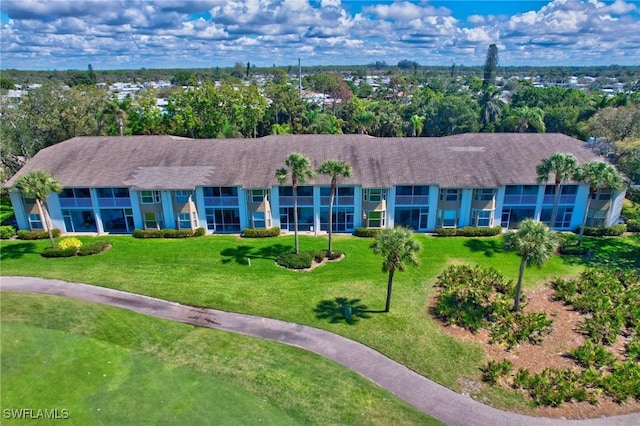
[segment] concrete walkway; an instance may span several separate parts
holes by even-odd
[[[401,398],[420,410],[450,425],[470,426],[479,425],[530,425],[534,426],[553,425],[640,425],[640,413],[614,417],[584,420],[569,420],[532,417],[507,412],[484,405],[427,379],[368,347],[330,332],[310,327],[277,320],[210,309],[196,308],[162,300],[106,288],[77,283],[27,277],[0,277],[0,290],[57,295],[121,308],[140,313],[190,324],[262,338],[305,349],[330,359],[356,372]]]

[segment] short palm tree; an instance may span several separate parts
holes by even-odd
[[[572,179],[578,166],[578,161],[574,155],[570,154],[555,153],[550,156],[542,159],[541,163],[536,167],[537,177],[537,182],[542,183],[550,180],[550,175],[554,174],[554,185],[555,189],[553,205],[551,213],[550,227],[553,228],[555,221],[560,195],[562,182]]]
[[[332,252],[332,233],[333,219],[332,215],[338,177],[350,177],[352,173],[352,169],[350,165],[343,161],[330,159],[322,162],[317,171],[318,173],[331,176],[330,199],[329,203],[328,234],[329,238],[328,245],[328,252],[330,256]]]
[[[540,268],[552,255],[558,244],[556,233],[543,223],[530,218],[527,218],[520,222],[519,229],[517,232],[509,232],[504,235],[504,249],[516,251],[521,257],[518,279],[515,291],[513,310],[516,313],[519,309],[520,297],[523,277],[525,266],[535,265]]]
[[[384,312],[389,312],[392,290],[394,274],[396,270],[404,271],[408,264],[415,266],[419,264],[419,259],[418,254],[421,249],[421,245],[413,238],[413,232],[409,229],[401,227],[397,227],[392,229],[384,229],[381,233],[376,236],[374,241],[371,246],[375,254],[381,254],[383,257],[382,272],[388,272],[388,282],[386,303]]]
[[[589,184],[589,193],[579,234],[578,245],[582,243],[586,223],[592,199],[598,188],[603,187],[609,188],[613,190],[620,190],[623,185],[623,179],[613,166],[604,162],[595,160],[582,165],[576,170],[574,179],[581,182]]]
[[[53,236],[51,220],[46,207],[46,199],[51,192],[62,193],[62,185],[48,173],[44,171],[34,170],[23,176],[18,179],[15,185],[15,189],[21,191],[24,196],[35,199],[37,209],[44,227],[48,232],[52,248],[55,248],[55,241]]]
[[[312,179],[315,175],[311,167],[311,162],[309,158],[302,154],[294,152],[289,154],[285,159],[285,164],[288,168],[281,168],[276,171],[276,177],[280,184],[283,184],[286,180],[290,169],[294,205],[293,209],[294,217],[294,245],[295,253],[299,254],[298,227],[298,214],[297,193],[298,183],[305,183],[308,179]]]
[[[410,118],[410,122],[412,130],[412,137],[416,137],[420,136],[424,127],[424,123],[426,119],[426,117],[424,116],[420,116],[416,114],[415,114]]]

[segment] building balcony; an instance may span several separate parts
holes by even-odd
[[[298,196],[297,199],[298,206],[313,206],[313,196]],[[279,199],[280,206],[293,206],[294,202],[294,196],[280,196]]]
[[[205,206],[212,207],[231,207],[239,205],[238,197],[204,197]]]
[[[334,203],[335,206],[353,206],[354,204],[354,197],[352,196],[335,196]],[[320,201],[322,206],[328,206],[330,202],[330,197],[328,196],[322,196]]]
[[[84,208],[91,208],[92,206],[91,198],[60,198],[60,206],[63,208],[75,208],[79,207]]]
[[[426,195],[396,195],[395,200],[395,205],[429,205],[429,197]]]
[[[533,205],[537,204],[537,195],[504,195],[504,205]]]
[[[99,207],[131,207],[131,202],[130,198],[126,198],[122,197],[123,198],[98,198],[98,203]]]

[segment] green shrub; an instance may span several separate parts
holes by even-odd
[[[319,263],[320,262],[324,259],[326,258],[330,260],[334,260],[340,257],[345,253],[341,252],[343,251],[335,250],[331,253],[326,249],[323,249],[316,252],[315,252],[314,256],[314,260]]]
[[[74,248],[77,250],[83,245],[81,241],[78,239],[74,237],[69,237],[71,238],[65,238],[59,241],[56,245],[57,247],[61,249]]]
[[[630,232],[640,232],[640,219],[629,219],[627,222],[627,230]]]
[[[570,256],[581,256],[586,255],[589,251],[588,247],[581,245],[563,245],[558,250],[560,254]]]
[[[626,232],[627,228],[626,224],[618,224],[608,227],[591,227],[585,226],[583,235],[588,236],[597,237],[612,236],[619,236]],[[581,231],[579,226],[574,232],[578,234]]]
[[[592,367],[599,368],[613,364],[614,359],[613,355],[606,350],[602,345],[596,345],[592,340],[587,340],[581,347],[571,350],[568,355],[575,360],[580,365],[585,368]]]
[[[375,237],[383,231],[383,229],[379,228],[371,228],[359,227],[354,231],[354,235],[358,237],[370,238],[374,238]]]
[[[498,361],[490,360],[485,367],[481,369],[483,373],[483,380],[491,384],[496,384],[499,379],[504,376],[511,372],[513,367],[513,363],[507,360]]]
[[[80,256],[85,256],[98,254],[106,250],[110,243],[104,240],[98,240],[100,241],[95,241],[84,245],[79,249],[77,254]]]
[[[198,227],[200,228],[195,229],[193,233],[193,236],[196,237],[204,236],[206,232],[206,230],[202,227]]]
[[[76,247],[61,248],[55,247],[57,248],[46,247],[41,255],[44,257],[51,258],[72,257],[76,255],[78,251]]]
[[[22,230],[18,230],[17,233],[19,239],[26,240],[33,240],[46,239],[50,237],[47,231],[40,231]],[[61,235],[61,231],[55,227],[52,231],[53,238],[57,238]]]
[[[245,228],[242,233],[241,236],[245,238],[262,238],[275,237],[279,236],[281,231],[279,227],[273,227],[269,228]]]
[[[436,228],[436,234],[443,237],[450,236],[473,237],[480,237],[495,236],[501,233],[503,229],[499,226],[493,227],[480,227],[466,226],[468,227],[456,228]]]
[[[310,268],[314,259],[315,252],[307,251],[301,251],[297,254],[294,252],[290,252],[279,255],[276,259],[276,263],[281,266],[290,269],[303,269]]]
[[[9,225],[2,225],[4,226],[0,226],[0,239],[8,239],[12,237],[12,236],[16,234],[16,230],[13,226]]]
[[[146,239],[147,238],[187,238],[196,236],[197,230],[193,231],[189,229],[173,229],[170,228],[166,229],[151,229],[145,230],[139,229],[135,229],[133,233],[133,237],[138,238]]]

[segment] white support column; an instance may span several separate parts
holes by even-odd
[[[354,228],[362,227],[363,220],[362,199],[362,186],[354,186]]]
[[[504,197],[506,189],[505,187],[501,187],[497,189],[496,193],[495,208],[493,222],[490,226],[500,226],[501,224],[502,213],[504,202]]]
[[[589,195],[589,186],[585,184],[580,184],[577,191],[576,196],[570,227],[571,231],[581,226],[582,224]]]
[[[24,204],[23,204],[21,192],[11,190],[9,193],[10,198],[17,224],[18,228],[24,230],[29,230],[28,214],[25,211]]]
[[[458,221],[458,227],[462,227],[469,226],[471,214],[471,206],[473,193],[473,189],[467,188],[461,189],[461,194],[460,211]]]
[[[101,215],[100,210],[99,202],[96,188],[90,188],[90,195],[92,207],[92,211],[94,216],[94,218],[96,225],[96,229],[98,233],[103,233],[104,229]]]
[[[173,202],[172,191],[160,191],[162,211],[164,216],[165,228],[170,228],[177,229],[177,226],[175,213],[173,210]]]
[[[51,224],[53,229],[59,229],[62,231],[66,232],[66,227],[64,222],[64,218],[62,214],[59,198],[57,193],[51,193],[46,200],[46,207],[48,212],[51,219]]]
[[[429,201],[428,203],[429,207],[428,222],[427,231],[434,232],[436,228],[437,214],[438,210],[439,188],[437,185],[431,185],[429,188]]]
[[[316,237],[320,231],[321,219],[320,215],[321,207],[321,188],[318,186],[313,186],[313,201],[314,223],[314,232]]]
[[[615,225],[619,222],[626,191],[623,190],[619,192],[614,190],[612,193],[612,198],[610,204],[610,208],[607,217],[606,226],[611,226]]]
[[[140,207],[140,203],[139,192],[135,190],[131,189],[129,191],[130,195],[131,207],[134,219],[134,228],[139,229],[144,229],[144,219],[142,215]]]
[[[238,187],[237,190],[240,223],[241,231],[244,229],[249,227],[248,206],[248,198],[247,191],[240,187]]]
[[[280,218],[279,192],[279,186],[274,186],[270,188],[270,202],[272,221],[272,227],[281,227]]]
[[[387,193],[386,204],[387,208],[386,217],[386,228],[393,228],[395,224],[395,207],[396,187],[394,186],[387,189]]]
[[[193,200],[196,206],[199,226],[205,229],[205,233],[212,233],[208,229],[208,225],[206,219],[206,213],[204,201],[204,194],[203,187],[197,187],[194,192],[195,200]]]
[[[542,205],[543,205],[546,185],[547,184],[543,184],[538,186],[538,193],[534,214],[534,218],[532,219],[539,221],[541,217]]]

